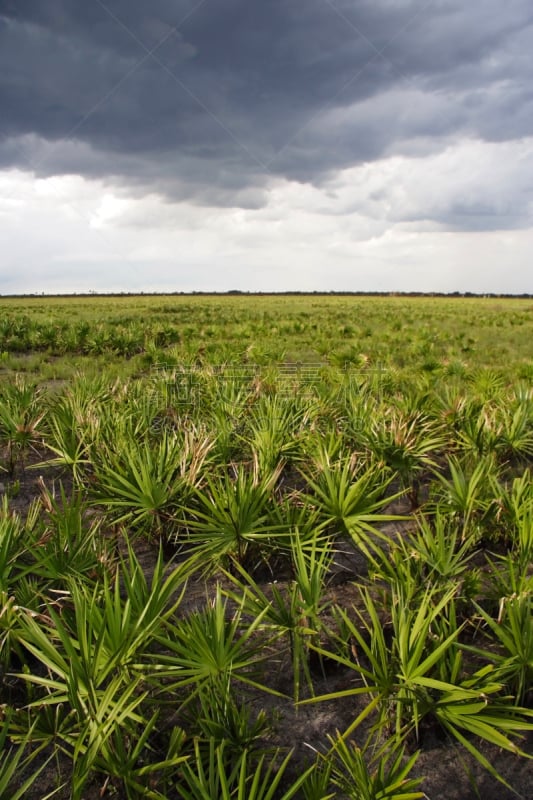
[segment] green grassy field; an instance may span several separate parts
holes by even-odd
[[[533,302],[470,298],[228,296],[126,297],[1,299],[0,315],[0,796],[16,800],[119,798],[123,800],[281,800],[467,798],[476,790],[486,800],[529,797],[533,778]]]
[[[321,362],[358,365],[380,363],[387,367],[440,372],[485,367],[531,377],[533,318],[532,300],[477,298],[286,296],[171,296],[141,297],[50,298],[0,299],[0,375],[20,371],[44,380],[68,378],[75,370],[97,373],[107,365],[120,375],[133,374],[156,362],[172,359],[190,363],[198,359],[206,363],[248,363]]]

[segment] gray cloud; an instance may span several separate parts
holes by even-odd
[[[533,135],[532,55],[533,9],[527,0],[510,0],[504,8],[495,0],[466,4],[457,0],[309,0],[150,0],[77,0],[0,0],[0,166],[31,169],[41,176],[75,173],[88,177],[108,178],[142,192],[157,191],[172,199],[191,199],[197,203],[260,207],[264,188],[276,176],[319,185],[344,168],[396,154],[423,155],[461,136],[502,142]],[[457,203],[450,210],[450,224],[455,228],[466,211]]]

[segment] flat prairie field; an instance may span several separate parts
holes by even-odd
[[[182,362],[283,364],[296,362],[359,366],[380,364],[388,368],[446,374],[484,367],[531,377],[533,326],[533,299],[444,297],[289,295],[174,295],[170,296],[125,296],[0,298],[0,375],[21,372],[43,379],[61,378],[80,370],[97,374],[110,365],[116,374],[127,375],[168,359]]]
[[[512,298],[310,295],[224,295],[0,297],[0,798],[215,800],[409,800],[509,800],[533,795],[533,300]]]

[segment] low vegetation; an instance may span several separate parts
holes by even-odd
[[[0,326],[0,796],[10,798],[405,800],[427,796],[464,796],[477,781],[485,796],[500,799],[524,791],[533,778],[533,461],[532,302],[495,299],[335,298],[96,298],[3,300]],[[461,794],[446,794],[432,782],[432,765],[453,751]]]

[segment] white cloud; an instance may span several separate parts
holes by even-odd
[[[325,213],[349,213],[356,211],[371,218],[385,220],[389,224],[422,220],[433,220],[446,229],[479,229],[485,215],[491,229],[512,229],[516,227],[526,227],[532,223],[531,176],[533,172],[533,137],[511,142],[495,143],[473,140],[463,140],[448,146],[440,152],[420,158],[397,156],[341,171],[329,184],[331,199],[324,209]]]
[[[529,186],[533,165],[533,138],[504,143],[459,141],[439,153],[419,157],[397,156],[341,171],[323,188],[285,180],[272,182],[263,207],[249,209],[200,206],[187,202],[171,203],[155,194],[129,197],[123,187],[71,176],[35,180],[31,174],[15,171],[0,173],[0,292],[156,290],[227,290],[233,288],[265,290],[400,290],[498,292],[533,292],[533,273],[529,267],[533,243]]]

